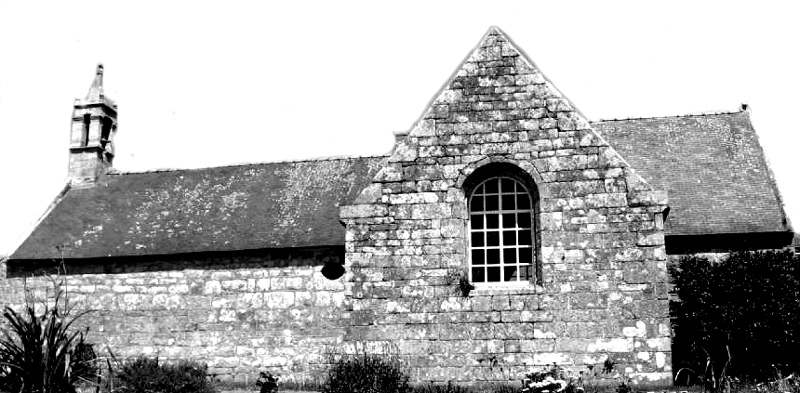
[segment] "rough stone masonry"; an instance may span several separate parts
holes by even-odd
[[[206,363],[220,381],[252,385],[260,370],[268,370],[281,375],[283,381],[318,382],[326,361],[325,352],[334,350],[344,333],[346,322],[344,286],[341,280],[331,282],[320,274],[320,262],[339,261],[338,252],[322,248],[313,250],[250,253],[231,256],[187,259],[166,257],[132,263],[121,259],[115,263],[66,265],[66,274],[43,276],[27,270],[12,271],[0,262],[0,292],[3,304],[18,308],[25,304],[26,294],[39,304],[47,299],[53,300],[53,281],[64,281],[60,288],[65,291],[67,303],[76,312],[88,311],[75,325],[88,328],[87,339],[101,356],[109,356],[109,351],[119,360],[145,356],[155,356],[167,361],[191,360]]]
[[[261,245],[262,249],[187,249],[211,245],[222,247],[269,233],[264,227],[226,239],[225,235],[252,223],[234,224],[253,211],[265,195],[252,193],[251,182],[261,182],[261,193],[290,189],[291,201],[304,201],[303,211],[315,212],[316,205],[333,202],[308,198],[312,185],[297,179],[297,173],[319,173],[320,164],[308,162],[163,173],[91,175],[78,190],[68,189],[56,208],[67,212],[47,216],[26,245],[65,235],[75,254],[94,247],[98,254],[67,260],[66,288],[72,305],[91,312],[83,318],[99,351],[112,350],[120,359],[146,355],[168,360],[188,359],[206,362],[219,379],[251,383],[261,369],[276,372],[285,380],[319,381],[328,362],[326,354],[357,349],[398,355],[415,382],[519,381],[526,372],[556,363],[580,372],[609,360],[634,380],[672,380],[664,228],[667,194],[648,185],[498,29],[492,28],[408,134],[400,137],[390,156],[335,161],[348,175],[337,178],[348,198],[338,212],[346,231],[343,244]],[[478,283],[477,271],[495,272],[475,259],[470,199],[481,182],[496,177],[515,180],[529,202],[530,224],[520,229],[519,246],[531,255],[509,270],[519,280],[507,282],[489,277]],[[30,244],[31,257],[13,257],[0,273],[0,300],[3,305],[22,306],[26,289],[41,299],[49,283],[46,277],[27,278],[41,268],[37,263],[57,259],[36,244]],[[311,239],[312,228],[300,227],[290,205],[280,205],[281,224],[302,240]],[[176,190],[190,190],[198,215],[183,205],[170,209]],[[137,210],[134,221],[118,224],[130,216],[102,210],[123,200]],[[112,137],[114,122],[107,122],[109,134],[86,133],[97,140],[76,149],[96,149]],[[323,264],[345,264],[345,275],[332,281],[322,276]],[[179,244],[186,248],[166,254],[144,253],[160,244]],[[219,206],[226,208],[219,224],[202,221]],[[88,124],[116,114],[115,110],[74,120]],[[108,105],[101,94],[89,95],[86,106]],[[118,239],[117,233],[131,233],[106,246],[97,239]],[[91,91],[101,91],[103,79],[97,79]],[[130,238],[140,232],[149,234],[133,243]],[[168,188],[157,181],[170,178]],[[213,239],[202,231],[215,230]]]
[[[353,315],[344,340],[393,345],[412,370],[414,379],[435,381],[514,380],[535,366],[561,364],[579,371],[610,358],[634,379],[671,380],[670,335],[663,215],[667,202],[666,192],[651,189],[499,30],[491,30],[407,136],[397,144],[387,163],[353,204],[341,208],[341,217],[347,226],[346,265],[349,272],[345,294]],[[469,214],[464,186],[480,168],[503,170],[511,165],[530,177],[537,188],[539,213],[536,240],[540,276],[522,286],[479,286],[466,297],[456,292],[455,279],[469,270],[467,231]]]

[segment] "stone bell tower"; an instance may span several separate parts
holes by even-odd
[[[114,154],[112,142],[117,126],[117,105],[109,98],[105,96],[103,89],[103,64],[98,64],[94,80],[85,98],[75,100],[71,126],[69,165],[68,176],[72,187],[91,187],[99,182],[112,165]]]

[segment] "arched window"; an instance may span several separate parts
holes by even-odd
[[[532,282],[537,274],[536,263],[536,221],[537,201],[532,182],[526,182],[523,177],[507,171],[490,177],[478,176],[482,179],[477,181],[470,188],[468,202],[470,218],[469,225],[470,278],[473,283],[499,283]]]

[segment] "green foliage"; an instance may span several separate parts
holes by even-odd
[[[82,381],[88,381],[100,375],[100,371],[98,365],[99,358],[94,350],[93,344],[87,343],[85,342],[83,333],[81,333],[80,338],[76,344],[72,353],[73,366],[72,367],[72,373],[80,376]]]
[[[471,291],[475,289],[475,287],[470,281],[467,273],[463,271],[459,270],[451,270],[448,275],[448,280],[450,284],[454,285],[455,289],[455,293],[463,297],[468,297]]]
[[[773,379],[780,373],[787,374],[800,371],[800,359],[796,355],[800,349],[800,260],[789,252],[742,252],[731,254],[725,262],[715,263],[700,257],[686,257],[670,270],[679,302],[673,302],[670,307],[674,332],[673,347],[673,359],[678,383],[703,382],[712,390],[722,390],[730,375],[747,380],[762,381]]]
[[[261,371],[259,377],[256,382],[256,385],[259,389],[259,393],[273,393],[277,391],[278,385],[278,377],[273,375],[269,372]]]
[[[413,393],[471,393],[472,391],[466,387],[454,384],[449,381],[446,385],[433,384],[429,384],[417,386],[412,389]]]
[[[22,311],[18,312],[7,306],[2,314],[6,324],[0,337],[0,390],[5,391],[29,393],[75,393],[75,386],[82,381],[92,381],[96,375],[95,357],[91,345],[85,342],[84,333],[71,328],[73,324],[84,312],[73,316],[71,310],[62,299],[62,292],[57,284],[52,307],[45,302],[42,313],[37,313],[35,304],[28,299]]]
[[[630,379],[631,378],[622,378],[622,379],[615,389],[615,393],[630,393],[634,392],[632,387],[633,383]]]
[[[494,393],[518,393],[521,391],[519,388],[512,386],[508,384],[502,384],[495,386],[495,388],[491,390]]]
[[[458,279],[458,287],[460,294],[464,297],[468,297],[471,291],[475,289],[475,286],[471,283],[466,275],[461,275]]]
[[[327,377],[321,388],[321,393],[406,393],[410,391],[408,375],[403,371],[398,360],[392,357],[373,354],[362,353],[353,355],[348,354],[338,355],[336,359],[332,359],[332,365],[328,372]]]
[[[156,358],[141,357],[123,363],[119,370],[114,371],[115,383],[114,393],[215,393],[216,391],[208,374],[206,365],[197,362],[183,361],[173,364],[160,364]]]
[[[609,381],[612,379],[622,379],[621,374],[615,373],[616,363],[612,358],[608,357],[600,364],[590,364],[586,366],[587,370],[586,371],[582,371],[574,384],[583,388],[587,392],[604,392],[609,391]]]

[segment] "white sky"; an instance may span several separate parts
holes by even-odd
[[[386,2],[221,2],[38,2],[0,1],[0,255],[10,253],[62,187],[66,173],[69,129],[73,100],[87,94],[97,61],[105,64],[105,93],[120,105],[115,165],[119,170],[138,171],[158,168],[186,168],[340,155],[374,155],[389,151],[394,131],[408,129],[492,24],[500,27],[590,120],[629,117],[667,116],[710,111],[734,111],[746,100],[752,107],[751,117],[794,223],[800,226],[800,130],[795,115],[800,109],[800,28],[798,7],[791,2],[533,2],[462,1]]]

